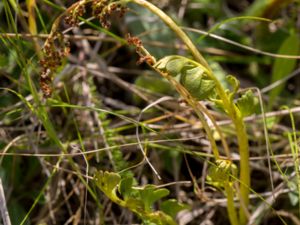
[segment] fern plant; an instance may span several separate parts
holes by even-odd
[[[169,195],[169,190],[165,188],[158,188],[154,185],[149,184],[143,187],[139,187],[133,186],[134,181],[133,177],[122,178],[118,173],[98,171],[94,176],[96,184],[110,200],[123,207],[127,208],[136,214],[142,220],[145,225],[155,224],[160,225],[176,225],[174,218],[178,211],[180,211],[188,207],[186,205],[180,204],[175,201],[171,199],[162,202],[161,206],[162,210],[154,210],[154,204],[160,199]]]
[[[145,62],[170,82],[195,111],[202,123],[212,147],[215,159],[214,169],[209,178],[210,183],[222,187],[227,197],[228,203],[228,212],[231,224],[236,225],[238,224],[243,225],[247,223],[247,214],[249,202],[250,179],[249,152],[248,139],[243,118],[248,115],[252,114],[254,109],[252,108],[254,100],[253,93],[249,91],[245,93],[240,97],[236,95],[239,88],[239,82],[234,76],[228,75],[226,79],[231,88],[227,89],[221,83],[214,75],[210,66],[191,40],[173,20],[161,10],[148,1],[142,0],[122,0],[118,1],[96,0],[82,0],[77,2],[67,9],[54,23],[49,37],[44,46],[44,60],[41,61],[43,69],[40,81],[42,90],[45,97],[51,96],[51,81],[56,69],[60,64],[63,57],[68,53],[69,47],[63,40],[63,36],[59,31],[59,25],[62,19],[72,26],[78,25],[80,17],[85,15],[86,7],[91,6],[93,15],[98,19],[104,28],[108,29],[110,26],[109,16],[116,11],[122,17],[126,11],[128,3],[133,3],[141,6],[149,10],[160,18],[179,37],[189,50],[194,59],[176,55],[170,55],[157,60],[152,56],[142,44],[141,40],[135,37],[127,36],[127,43],[135,46],[137,53],[140,57],[139,63]],[[237,168],[230,159],[230,150],[222,133],[216,122],[199,100],[206,100],[212,102],[224,111],[232,121],[235,128],[239,149],[240,158],[239,177],[239,186],[234,178],[236,178]],[[165,223],[171,224],[175,223],[170,218],[160,213],[156,214],[152,212],[148,214],[146,205],[142,206],[143,213],[139,214],[136,207],[142,203],[120,200],[114,192],[119,185],[119,190],[122,194],[122,183],[118,175],[100,172],[96,177],[98,187],[111,199],[121,206],[127,207],[138,214],[142,217],[146,215],[149,220],[154,220],[155,215],[159,217],[159,221],[169,221]],[[212,133],[212,129],[208,124],[205,116],[211,120],[221,139],[223,147],[228,158],[227,160],[220,159],[219,150]],[[238,216],[234,204],[234,194],[239,198],[240,204],[239,214]],[[113,180],[113,185],[104,183]],[[173,78],[177,75],[179,78],[180,82]],[[141,196],[143,192],[139,192]]]

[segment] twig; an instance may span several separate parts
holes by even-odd
[[[4,225],[11,225],[11,223],[8,211],[6,205],[5,195],[4,192],[2,183],[2,179],[0,177],[0,209],[3,222]]]
[[[136,137],[138,141],[138,145],[140,149],[144,156],[143,161],[145,160],[148,164],[159,180],[161,180],[161,178],[159,174],[149,160],[146,154],[145,150],[144,150],[139,137],[139,127],[137,124],[136,129]],[[165,96],[152,103],[143,109],[140,113],[138,117],[138,122],[140,122],[141,117],[143,112],[144,112],[153,106],[160,103],[161,102],[166,101],[172,99],[171,97]]]
[[[219,40],[237,47],[242,48],[249,51],[259,54],[277,58],[298,59],[300,59],[300,56],[298,55],[291,55],[277,54],[263,51],[246,45],[241,44],[226,38],[207,32],[192,28],[186,27],[180,27],[184,30],[192,32],[206,35],[209,37],[211,37],[217,40]]]
[[[284,77],[283,78],[278,80],[267,86],[262,89],[261,88],[261,93],[266,93],[273,89],[282,84],[293,77],[299,74],[300,72],[300,68],[297,69],[288,75]]]

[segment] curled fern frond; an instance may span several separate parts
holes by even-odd
[[[174,77],[179,75],[180,79],[180,82],[189,92],[195,99],[200,100],[208,99],[211,96],[213,96],[215,87],[215,81],[208,76],[208,72],[206,68],[195,62],[187,58],[180,56],[169,56],[165,57],[157,62],[154,66],[157,69],[163,72],[165,72]]]

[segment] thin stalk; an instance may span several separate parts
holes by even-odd
[[[27,3],[28,15],[28,27],[30,34],[35,35],[37,34],[36,15],[35,13],[36,1],[34,0],[27,0],[26,5]],[[34,44],[35,49],[37,54],[40,60],[42,57],[41,51],[37,38],[33,38]]]
[[[240,161],[240,179],[241,183],[240,188],[240,200],[241,206],[239,212],[239,217],[240,223],[238,224],[242,225],[247,224],[248,219],[247,216],[247,209],[249,204],[250,182],[250,172],[249,157],[249,153],[248,138],[242,116],[238,116],[234,119],[232,119],[234,123],[237,135],[238,145],[239,145]]]
[[[55,34],[58,30],[60,23],[63,19],[65,15],[66,16],[69,13],[79,5],[81,4],[83,5],[88,3],[92,0],[82,0],[75,3],[68,8],[59,15],[55,20],[52,25],[51,30],[49,36],[44,45],[46,45],[49,39],[50,41],[52,37],[56,35]]]
[[[227,201],[227,210],[229,218],[231,225],[239,225],[239,223],[237,215],[234,204],[234,190],[231,183],[226,183],[224,187],[225,189]]]

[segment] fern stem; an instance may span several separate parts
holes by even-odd
[[[232,186],[233,185],[229,183],[227,184],[226,184],[224,188],[225,188],[226,195],[227,201],[227,210],[229,218],[231,225],[239,225],[238,219],[234,204],[234,190]]]
[[[241,206],[239,212],[239,217],[240,223],[238,224],[242,225],[247,224],[248,219],[247,216],[247,209],[249,204],[250,176],[249,156],[248,139],[247,134],[245,128],[243,120],[244,119],[240,116],[234,119],[233,119],[235,126],[239,148],[240,158],[240,183],[241,181],[240,190],[240,200]]]

